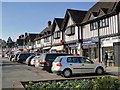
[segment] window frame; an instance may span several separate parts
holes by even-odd
[[[69,26],[71,27],[67,27],[66,30],[66,35],[68,36],[75,35],[75,26]]]
[[[55,39],[59,39],[60,37],[60,31],[58,31],[54,33],[53,38]]]

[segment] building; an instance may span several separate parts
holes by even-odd
[[[108,59],[114,63],[119,60],[115,60],[116,57],[114,57],[117,53],[116,54],[114,43],[120,42],[120,26],[119,28],[120,22],[120,15],[119,10],[120,6],[119,2],[97,2],[93,7],[89,9],[82,23],[83,43],[82,42],[83,50],[83,55],[92,59],[96,60],[100,62],[104,60],[104,53],[107,52],[108,54]]]
[[[62,26],[63,34],[64,34],[63,38],[66,52],[70,53],[71,54],[82,54],[80,53],[81,45],[82,36],[81,27],[81,23],[84,17],[85,17],[86,11],[77,10],[67,9],[63,22]]]
[[[64,45],[63,34],[63,30],[61,30],[61,26],[63,21],[63,18],[54,18],[54,19],[51,32],[52,32],[52,48],[49,50],[52,52],[64,52]]]

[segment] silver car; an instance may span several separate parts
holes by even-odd
[[[95,62],[85,57],[75,56],[60,56],[58,57],[53,61],[51,70],[53,70],[51,71],[58,74],[62,74],[64,77],[69,77],[73,74],[82,73],[92,73],[103,74],[105,70],[105,66],[101,63]]]

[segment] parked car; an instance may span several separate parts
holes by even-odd
[[[72,54],[59,53],[45,53],[41,55],[40,60],[40,66],[44,68],[43,69],[48,71],[49,72],[53,72],[51,71],[52,63],[56,58],[56,57],[61,56],[71,55]]]
[[[32,58],[30,62],[30,65],[35,66],[36,60],[37,60],[41,57],[40,56],[36,56]]]
[[[35,63],[35,67],[40,67],[41,57],[41,55],[38,55],[40,56],[36,59]]]
[[[27,58],[25,63],[28,65],[30,65],[31,59],[35,57],[35,55],[32,55]]]
[[[16,56],[13,54],[11,54],[9,58],[10,61],[12,61],[12,59]]]
[[[105,66],[103,64],[96,62],[93,61],[85,57],[75,56],[60,56],[56,58],[52,64],[52,68],[51,68],[53,72],[57,73],[58,74],[63,75],[65,77],[69,77],[73,74],[82,73],[92,73],[103,74],[105,70]]]
[[[29,56],[34,55],[36,54],[32,53],[20,53],[17,58],[17,61],[21,63],[25,63],[26,60]]]
[[[15,55],[12,59],[12,61],[17,61],[17,56],[18,58],[19,53],[15,54]]]

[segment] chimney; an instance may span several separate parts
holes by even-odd
[[[51,25],[51,21],[48,21],[48,27],[52,26]]]

